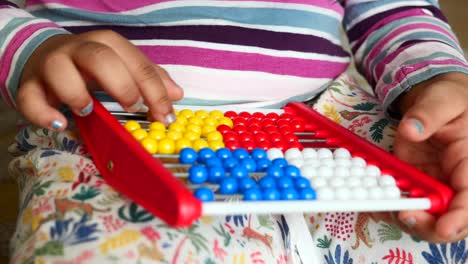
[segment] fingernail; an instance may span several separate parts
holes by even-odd
[[[59,130],[63,127],[63,123],[60,121],[56,120],[52,122],[51,127],[51,128],[55,130]]]
[[[412,217],[410,218],[409,218],[405,220],[404,221],[406,226],[411,229],[416,225],[416,219]]]
[[[79,113],[80,116],[85,116],[91,113],[93,109],[93,102],[91,101],[87,106],[82,109]]]
[[[127,109],[128,112],[138,112],[143,106],[143,99],[140,97],[136,103],[129,107]]]
[[[424,132],[424,128],[422,124],[419,120],[415,119],[411,119],[412,122],[414,126],[417,130],[419,134],[422,134]]]
[[[171,113],[167,115],[166,116],[164,124],[167,126],[171,124],[176,121],[176,117],[174,113]]]

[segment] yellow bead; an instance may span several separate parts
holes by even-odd
[[[205,137],[210,133],[214,131],[216,131],[216,127],[212,125],[205,125],[202,127],[202,131],[201,135]]]
[[[215,118],[211,117],[206,117],[204,120],[204,125],[208,125],[217,126],[218,122]]]
[[[203,125],[203,119],[199,118],[201,117],[194,117],[196,116],[189,118],[188,121],[190,124],[193,124],[201,126]]]
[[[208,141],[223,141],[223,137],[221,133],[218,131],[213,131],[206,135],[207,142]]]
[[[165,125],[163,123],[159,122],[152,122],[149,126],[149,130],[160,130],[165,131],[166,129]]]
[[[182,124],[175,122],[173,123],[169,126],[169,130],[172,130],[177,131],[183,133],[185,130],[185,126]]]
[[[194,116],[194,112],[192,110],[188,109],[184,109],[180,111],[178,115],[179,116],[183,117],[187,119],[188,119]]]
[[[173,130],[169,130],[166,134],[166,138],[170,138],[170,139],[174,140],[174,141],[179,139],[182,138],[182,133],[178,131]]]
[[[233,123],[231,119],[227,117],[223,117],[219,119],[218,124],[218,125],[222,125],[223,124],[227,125],[231,128],[233,127]]]
[[[124,125],[124,127],[127,131],[131,132],[133,131],[141,128],[140,124],[136,121],[132,120],[127,121]]]
[[[188,131],[183,134],[183,138],[189,140],[189,141],[193,141],[200,138],[200,134],[196,133],[192,131]]]
[[[196,151],[198,152],[200,149],[209,147],[208,143],[206,143],[208,142],[202,139],[198,139],[192,142],[192,148]]]
[[[188,124],[186,127],[186,132],[190,131],[199,134],[197,135],[201,135],[201,132],[202,130],[200,125],[192,124]]]
[[[186,138],[181,138],[175,142],[175,153],[180,153],[181,150],[185,148],[190,148],[192,147],[192,143],[191,140],[185,139]]]
[[[175,152],[175,141],[172,139],[168,138],[164,138],[158,142],[158,153],[161,154],[174,154]]]
[[[215,141],[210,141],[208,142],[209,146],[209,148],[210,148],[215,151],[221,148],[224,148],[225,146],[223,141],[217,140]]]
[[[177,120],[173,123],[177,123],[185,126],[188,122],[187,118],[180,116],[179,116],[175,119]]]
[[[148,136],[156,140],[159,140],[166,137],[166,132],[162,130],[151,130],[148,132]]]
[[[209,117],[212,117],[216,119],[220,119],[220,118],[224,117],[224,115],[222,111],[218,110],[214,110],[212,111],[211,111],[209,115],[211,116]]]
[[[209,116],[209,113],[205,110],[199,110],[195,111],[195,116],[200,118],[203,119]]]
[[[148,134],[146,130],[139,128],[141,129],[137,129],[132,132],[133,137],[139,141],[148,136]]]
[[[158,149],[158,141],[151,137],[144,137],[140,142],[145,149],[151,154],[153,154],[157,153]]]

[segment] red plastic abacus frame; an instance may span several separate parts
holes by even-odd
[[[164,167],[162,163],[149,154],[123,127],[107,110],[100,102],[94,99],[94,111],[86,117],[74,116],[82,137],[91,154],[98,169],[108,184],[172,226],[181,227],[189,226],[202,215],[202,203],[176,178]],[[393,176],[399,188],[407,192],[411,198],[424,197],[430,199],[430,207],[428,211],[434,214],[444,212],[452,199],[453,193],[449,188],[387,152],[361,138],[318,113],[309,107],[301,103],[290,103],[282,110],[303,117],[316,133],[327,139],[327,146],[343,147],[349,150],[353,155],[362,157],[370,164],[377,165],[383,172]]]

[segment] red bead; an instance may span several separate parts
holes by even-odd
[[[265,114],[261,112],[254,112],[252,115],[252,117],[257,119],[260,120],[265,118]]]
[[[284,141],[289,143],[292,142],[298,142],[298,140],[297,136],[293,133],[285,133],[287,134],[283,134],[283,139]]]
[[[234,111],[228,111],[224,113],[224,116],[229,118],[232,119],[237,116],[237,113]]]
[[[284,135],[285,134],[292,133],[295,131],[288,125],[284,125],[280,127],[279,128],[279,132]]]
[[[239,148],[239,143],[236,141],[230,141],[225,143],[225,147],[232,151],[238,148]]]
[[[293,148],[298,148],[300,150],[304,149],[303,148],[302,144],[299,142],[295,141],[293,142],[289,142],[287,146],[288,149]]]
[[[286,144],[285,143],[281,141],[276,141],[278,142],[272,142],[272,146],[275,148],[277,148],[281,150],[282,151],[284,151],[286,147]]]
[[[223,141],[226,142],[233,141],[237,141],[238,139],[238,134],[236,132],[232,131],[229,131],[223,134]]]
[[[266,126],[268,127],[264,127],[263,130],[265,132],[268,134],[275,133],[279,133],[278,128],[275,126]]]
[[[245,125],[235,125],[233,128],[234,131],[240,134],[242,132],[248,131],[247,130],[247,129]]]
[[[255,138],[252,133],[251,133],[247,131],[239,135],[239,141],[244,142],[250,141],[254,141]]]
[[[248,126],[249,125],[255,125],[262,126],[262,122],[260,120],[253,117],[251,117],[247,119]]]
[[[255,138],[257,143],[267,141],[269,141],[269,137],[267,133],[263,131],[259,131],[256,135],[255,133]]]
[[[247,119],[243,117],[239,116],[237,116],[232,119],[233,120],[233,124],[234,126],[237,125],[242,125],[246,126],[247,124]]]
[[[282,115],[281,113],[280,119],[284,119],[289,121],[290,120],[294,118],[294,116],[292,114],[288,113],[283,113]]]
[[[275,132],[270,134],[269,133],[269,138],[272,143],[278,142],[283,140],[282,137],[282,136],[279,132]]]
[[[278,127],[281,127],[285,125],[290,125],[290,121],[285,119],[278,119],[276,123]]]
[[[255,148],[256,148],[256,146],[255,142],[251,141],[246,141],[241,143],[242,147],[246,149],[250,152]]]
[[[262,126],[265,127],[273,125],[276,125],[275,121],[273,119],[265,118],[267,119],[263,119],[262,122]]]
[[[276,120],[280,117],[279,116],[277,113],[271,112],[270,114],[269,112],[266,116],[266,117],[271,119],[275,121]]]
[[[291,125],[294,129],[295,132],[303,132],[305,129],[305,122],[299,119],[292,119],[291,121]]]
[[[240,116],[241,116],[247,119],[251,117],[251,114],[249,112],[243,111],[244,112],[240,112],[239,115]]]
[[[257,134],[258,132],[262,131],[260,126],[256,124],[252,124],[248,126],[247,129],[247,130],[253,134]]]
[[[224,134],[229,131],[231,131],[231,129],[228,125],[222,124],[224,125],[220,125],[217,127],[217,131],[218,131],[223,134]]]
[[[267,150],[271,148],[271,143],[268,141],[260,141],[262,142],[257,142],[257,147],[263,149],[263,150]]]

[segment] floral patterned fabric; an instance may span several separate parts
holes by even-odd
[[[373,263],[450,263],[461,264],[466,263],[468,255],[466,241],[440,245],[423,242],[402,232],[397,226],[383,222],[376,222],[366,213],[333,213],[309,214],[298,216],[308,224],[300,227],[283,216],[236,215],[223,217],[202,217],[191,228],[181,229],[171,228],[136,204],[109,187],[100,177],[76,133],[69,131],[61,133],[25,126],[21,130],[10,151],[18,156],[10,165],[11,174],[17,179],[20,190],[20,206],[16,232],[11,241],[11,263],[232,263],[236,264],[253,263],[292,263],[299,260],[298,243],[291,234],[297,229],[304,236],[311,236],[313,240],[311,251],[316,251],[321,262],[329,264]],[[371,94],[364,92],[369,86],[351,69],[330,86],[314,104],[314,108],[339,124],[390,151],[395,128],[382,114],[380,106]]]

